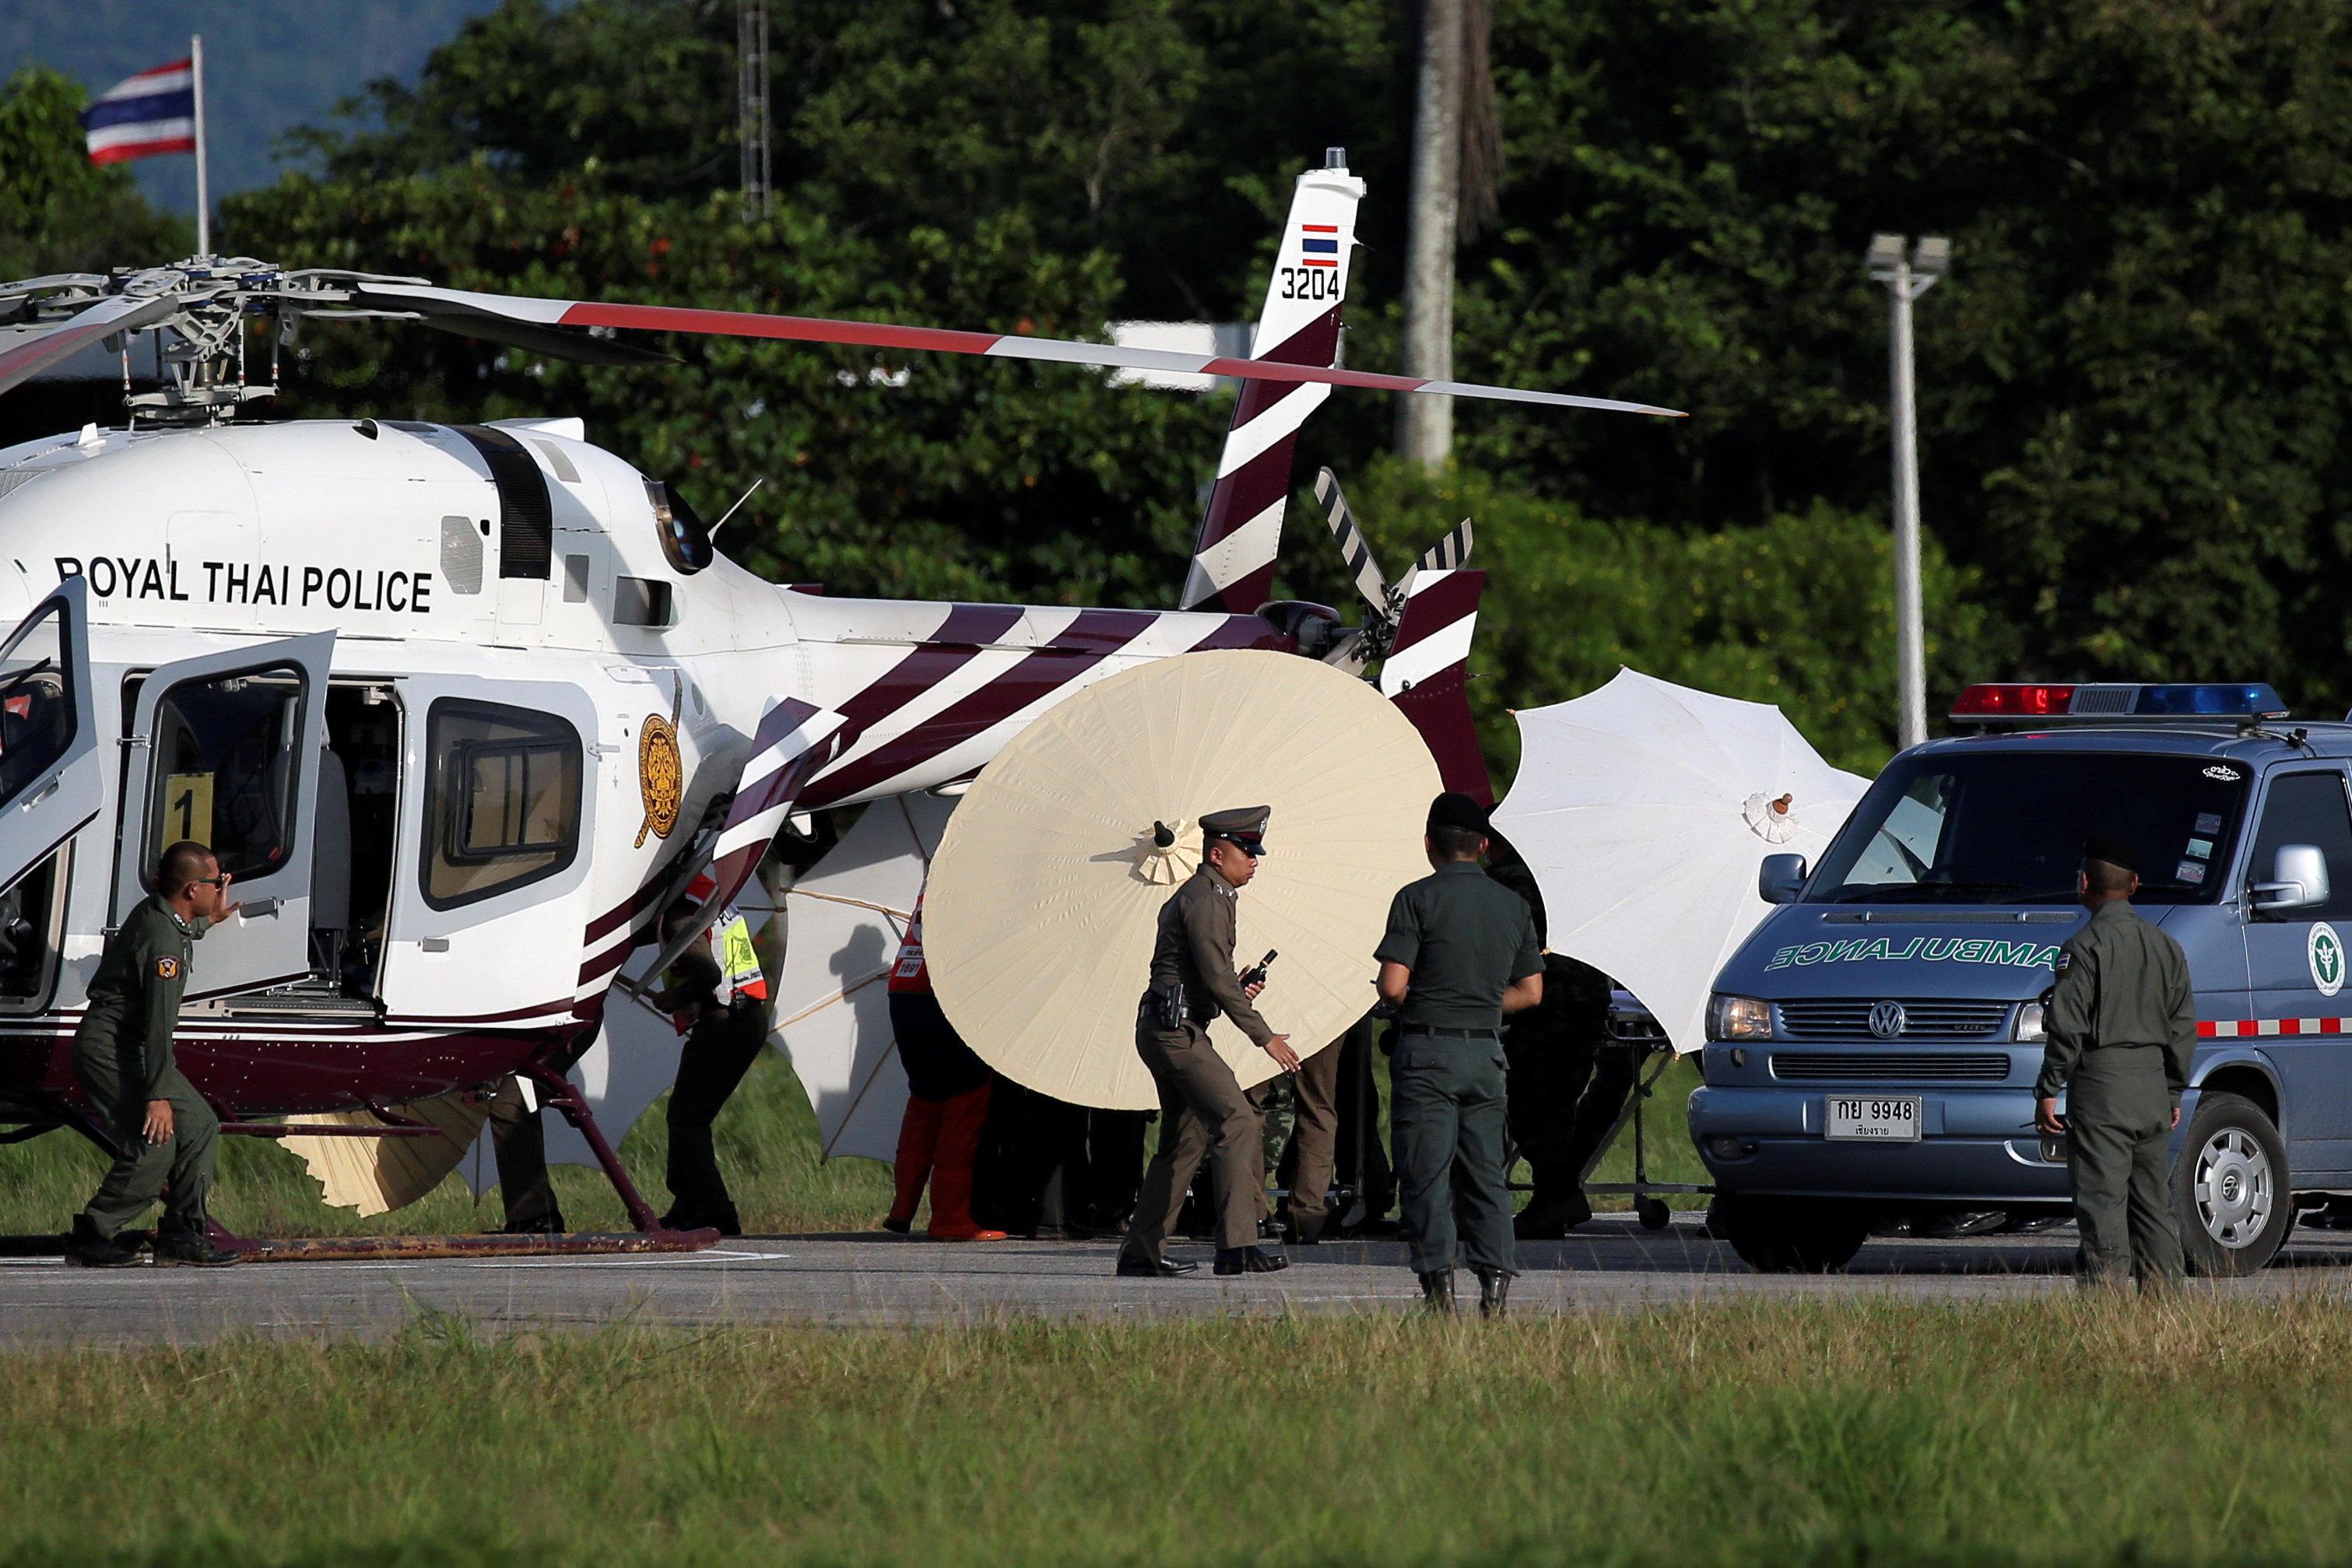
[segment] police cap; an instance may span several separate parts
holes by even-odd
[[[1266,853],[1263,836],[1271,814],[1270,805],[1227,810],[1205,814],[1199,820],[1205,840],[1230,841],[1255,858]]]
[[[1425,831],[1433,834],[1442,829],[1457,829],[1484,836],[1489,833],[1487,810],[1475,799],[1459,791],[1447,791],[1434,798],[1428,811]]]
[[[2083,850],[2083,860],[2103,862],[2136,875],[2141,871],[2139,857],[2129,841],[2115,835],[2094,832],[2086,838]]]

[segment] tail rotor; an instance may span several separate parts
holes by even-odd
[[[1396,644],[1398,629],[1423,575],[1460,570],[1467,562],[1473,541],[1472,520],[1465,518],[1415,561],[1403,579],[1393,584],[1388,582],[1351,511],[1331,469],[1319,469],[1314,489],[1342,559],[1368,611],[1366,624],[1337,640],[1324,660],[1355,673],[1387,656]]]

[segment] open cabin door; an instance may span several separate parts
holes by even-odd
[[[85,583],[78,577],[68,579],[0,643],[0,890],[12,887],[95,818],[103,800],[105,767],[91,701]]]
[[[194,953],[188,1000],[294,982],[309,974],[315,827],[327,689],[334,637],[331,632],[254,645],[158,667],[140,685],[129,739],[113,923],[119,926],[138,903],[154,894],[154,869],[164,848],[191,837],[209,845],[232,880],[227,895],[246,905],[242,914],[207,934]]]

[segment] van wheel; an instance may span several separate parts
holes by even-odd
[[[1769,1273],[1826,1273],[1842,1270],[1867,1239],[1870,1219],[1859,1206],[1835,1200],[1725,1194],[1729,1241],[1736,1253],[1756,1271]]]
[[[2293,1203],[2284,1145],[2270,1118],[2252,1101],[2226,1092],[2200,1094],[2174,1176],[2176,1207],[2188,1269],[2199,1276],[2231,1277],[2249,1275],[2268,1264],[2283,1244],[2293,1222]]]

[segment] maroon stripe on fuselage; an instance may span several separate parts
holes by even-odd
[[[903,735],[815,782],[807,797],[812,806],[848,798],[919,766],[971,739],[1066,685],[1144,632],[1159,619],[1159,612],[1097,609],[1083,611],[1049,643],[1025,655],[991,682]]]
[[[1260,649],[1290,652],[1296,645],[1266,621],[1254,614],[1231,615],[1195,645],[1192,651],[1243,649]]]

